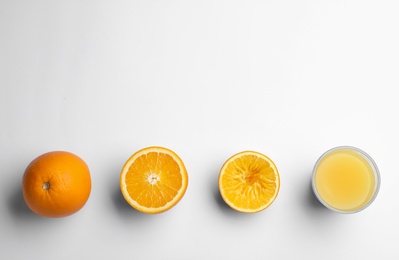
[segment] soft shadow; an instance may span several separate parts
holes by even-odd
[[[255,216],[260,214],[264,214],[266,212],[262,212],[251,214],[243,213],[235,210],[230,207],[223,199],[220,193],[218,183],[219,170],[217,171],[213,171],[213,174],[210,174],[209,183],[210,181],[209,187],[211,187],[211,193],[213,197],[213,199],[219,210],[222,214],[235,219],[246,219],[255,217]]]
[[[38,215],[29,209],[23,197],[21,184],[17,185],[18,184],[15,184],[11,194],[8,196],[7,201],[8,207],[13,219],[19,222],[33,222],[37,223],[38,221],[42,221],[48,218],[46,218]]]
[[[146,215],[146,214],[139,211],[130,206],[125,199],[122,194],[118,182],[118,185],[113,189],[112,194],[112,200],[115,207],[118,213],[123,217],[129,217],[129,218],[133,216],[136,217],[142,217]]]
[[[24,200],[21,187],[20,187],[13,189],[13,193],[8,197],[8,206],[11,213],[14,218],[26,219],[30,219],[35,218],[38,216],[30,210],[26,204]]]
[[[41,216],[33,212],[27,205],[24,199],[22,191],[22,187],[21,183],[16,183],[18,184],[14,184],[14,188],[12,188],[12,192],[9,195],[7,199],[7,205],[11,216],[13,221],[18,225],[25,224],[37,227],[43,225],[47,226],[50,223],[57,223],[61,220],[70,218],[68,217],[54,218]]]
[[[150,214],[146,214],[139,211],[130,206],[125,199],[120,189],[120,169],[118,166],[108,172],[110,172],[109,177],[110,179],[108,183],[110,186],[110,194],[113,206],[120,217],[124,219],[135,219],[133,220],[142,219],[148,219]]]
[[[232,214],[236,213],[236,211],[231,208],[231,207],[226,204],[221,195],[219,189],[217,185],[216,184],[217,188],[213,189],[212,194],[213,192],[213,197],[215,202],[218,207],[223,213]]]
[[[304,183],[304,186],[302,190],[302,196],[300,197],[302,201],[301,205],[302,205],[301,209],[308,221],[306,222],[307,226],[305,227],[309,228],[309,232],[314,232],[315,234],[319,234],[323,236],[326,234],[334,234],[337,232],[341,232],[343,227],[345,227],[350,219],[346,217],[346,214],[337,213],[325,207],[317,198],[313,191],[311,181]]]
[[[309,208],[316,210],[325,210],[329,211],[317,198],[313,191],[312,184],[311,180],[307,189],[306,196],[307,194],[306,202],[308,203],[306,203]]]
[[[310,180],[306,186],[306,190],[304,190],[303,205],[303,209],[310,217],[314,219],[314,222],[318,222],[331,221],[334,219],[338,218],[340,214],[332,211],[325,207],[317,198],[313,191],[312,184]]]

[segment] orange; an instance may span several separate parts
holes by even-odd
[[[166,148],[153,146],[145,148],[134,153],[127,161],[123,167],[120,177],[120,189],[126,201],[134,208],[142,212],[152,214],[164,212],[177,204],[185,193],[188,185],[188,175],[182,160],[176,153]]]
[[[224,201],[232,208],[238,211],[246,213],[253,213],[261,211],[265,209],[271,205],[278,195],[280,184],[279,174],[277,168],[271,159],[260,153],[252,151],[245,151],[234,155],[225,162],[220,171],[218,182],[221,195]]]
[[[91,181],[89,169],[85,162],[79,157],[71,153],[63,151],[53,151],[42,155],[33,160],[27,167],[23,176],[22,185],[23,196],[28,207],[37,214],[46,217],[64,217],[73,214],[82,208],[88,200],[91,190]]]

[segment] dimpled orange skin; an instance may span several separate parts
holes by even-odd
[[[89,168],[85,162],[79,157],[71,153],[63,151],[54,151],[42,155],[33,160],[27,167],[23,176],[22,183],[22,188],[23,196],[28,207],[37,214],[42,216],[55,218],[69,216],[80,210],[84,206],[88,199],[91,191],[91,180]]]

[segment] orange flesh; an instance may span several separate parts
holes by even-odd
[[[131,165],[126,175],[126,182],[127,186],[126,188],[131,198],[141,205],[150,208],[156,208],[164,206],[176,196],[182,185],[182,179],[179,166],[170,155],[152,152],[144,154],[137,158]]]
[[[120,184],[121,192],[128,203],[133,207],[142,212],[151,214],[156,213],[160,213],[173,207],[183,196],[187,188],[188,182],[188,175],[182,160],[172,151],[166,148],[160,147],[148,147],[137,152],[131,156],[124,166],[121,173]]]
[[[229,160],[223,168],[220,180],[220,185],[222,196],[228,205],[229,204],[234,209],[245,212],[257,212],[267,207],[272,203],[276,196],[279,188],[279,182],[277,170],[274,165],[272,166],[270,162],[261,157],[251,154],[238,156],[229,162]]]

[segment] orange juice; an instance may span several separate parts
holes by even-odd
[[[359,149],[352,147],[338,147],[328,151],[320,157],[315,166],[313,173],[312,186],[317,198],[328,208],[341,213],[351,213],[359,211],[365,208],[373,201],[377,194],[379,187],[380,179],[378,169],[371,157]]]

